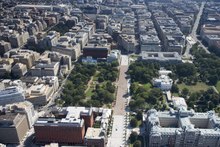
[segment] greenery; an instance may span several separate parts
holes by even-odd
[[[130,126],[133,128],[137,127],[138,124],[138,120],[136,118],[132,118],[130,121]]]
[[[153,108],[161,110],[163,110],[167,109],[167,106],[161,90],[157,88],[152,88],[151,80],[155,77],[159,76],[158,75],[158,70],[160,69],[160,65],[156,63],[149,63],[140,61],[136,61],[130,65],[128,73],[130,74],[131,80],[130,93],[132,97],[130,98],[132,98],[129,104],[130,110],[136,112],[141,112]],[[138,119],[142,119],[140,115]]]
[[[138,61],[133,63],[129,66],[129,69],[128,74],[130,75],[132,83],[133,82],[138,82],[142,84],[149,83],[151,82],[152,78],[158,76],[158,71],[160,67],[159,64],[154,63],[150,63]]]
[[[141,141],[137,140],[136,140],[133,145],[133,147],[141,147]]]
[[[101,124],[101,122],[100,121],[96,121],[93,125],[93,128],[100,128]]]
[[[194,85],[187,85],[184,83],[179,84],[177,85],[179,90],[181,91],[185,88],[189,89],[191,93],[192,92],[198,92],[202,90],[205,91],[210,87],[208,85],[202,82],[198,82]],[[179,92],[174,92],[177,93]]]
[[[117,63],[113,62],[114,63],[100,63],[97,65],[84,64],[76,63],[75,68],[70,75],[64,87],[64,89],[61,95],[61,98],[65,101],[64,105],[85,106],[90,107],[88,106],[100,107],[106,104],[110,104],[114,101],[116,88],[113,82],[116,80],[118,74]],[[95,81],[94,82],[92,77],[95,77],[93,76],[99,77],[103,77],[103,81],[101,82]],[[107,73],[108,73],[108,76],[102,76],[106,74]],[[90,82],[88,81],[93,80]],[[90,85],[87,84],[89,83]]]
[[[171,92],[174,93],[179,93],[179,87],[175,84],[173,84],[171,88]]]
[[[84,92],[87,86],[87,84],[90,79],[90,77],[94,75],[96,70],[96,66],[94,65],[84,65],[77,63],[75,66],[75,68],[70,75],[66,83],[62,92],[61,97],[65,102],[64,105],[66,106],[73,105],[71,106],[83,105],[83,100],[85,99],[85,95]]]
[[[216,89],[217,89],[219,93],[220,91],[220,81],[218,81],[216,85]]]
[[[132,83],[130,89],[132,96],[132,98],[129,104],[130,109],[135,112],[146,110],[148,110],[152,108],[160,109],[161,110],[165,110],[167,108],[165,102],[164,98],[163,100],[163,95],[161,90],[157,88],[147,88],[143,86],[136,83]]]
[[[142,120],[142,118],[143,116],[141,111],[138,111],[136,116],[137,120]]]
[[[191,52],[194,56],[196,60],[194,60],[194,63],[196,67],[198,70],[199,75],[199,79],[205,83],[212,85],[216,85],[217,83],[220,79],[220,58],[217,56],[213,54],[207,54],[204,50],[199,48],[197,44],[195,44],[192,49]]]
[[[136,147],[140,147],[144,145],[143,141],[144,143],[144,141],[143,137],[138,135],[137,132],[132,132],[130,135],[129,139],[130,141],[130,146],[133,147],[131,146]]]
[[[219,94],[218,94],[211,88],[206,91],[195,92],[191,93],[190,97],[187,100],[186,98],[187,103],[190,108],[194,108],[196,111],[200,112],[204,112],[210,110],[217,110],[215,111],[219,113],[220,112],[219,110],[219,105],[218,107],[220,99],[220,98]]]
[[[131,144],[132,143],[133,143],[137,140],[138,136],[137,132],[132,132],[130,135],[129,139]]]

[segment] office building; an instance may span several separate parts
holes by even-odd
[[[105,132],[100,128],[93,128],[89,127],[86,132],[85,137],[85,145],[89,147],[97,146],[98,147],[105,147],[107,142],[107,136],[106,132]]]
[[[27,89],[25,94],[26,100],[30,102],[34,105],[43,106],[41,105],[46,105],[48,101],[49,101],[51,97],[54,92],[53,86],[41,84],[35,84],[37,85],[32,85],[31,87]]]
[[[106,145],[107,141],[106,135],[110,117],[112,113],[111,109],[98,108],[92,107],[94,108],[78,107],[70,106],[72,107],[57,107],[52,110],[53,117],[49,117],[39,118],[37,122],[34,125],[36,141],[40,143],[46,143],[55,142],[61,144],[73,144],[90,146],[93,145],[102,147]],[[99,128],[92,128],[95,122],[101,125]]]
[[[58,43],[54,46],[52,46],[52,51],[57,52],[62,54],[71,56],[72,61],[73,60],[77,60],[81,53],[80,46],[80,44],[78,43],[76,43],[76,39],[74,37],[72,38],[68,36],[61,36],[58,41]]]
[[[5,110],[1,110],[0,117],[0,142],[6,144],[20,144],[20,143],[24,138],[25,135],[29,129],[28,121],[26,115],[17,113],[5,112]]]
[[[11,51],[11,44],[8,42],[6,42],[2,40],[0,42],[0,56],[3,56],[5,52],[9,51],[10,49]]]
[[[23,76],[27,73],[27,66],[21,63],[16,63],[12,68],[12,70],[11,71],[13,76],[19,78]]]
[[[12,87],[7,87],[2,90],[0,90],[0,105],[13,104],[11,103],[21,102],[25,100],[25,93],[23,88],[18,86],[10,86]]]
[[[220,119],[213,111],[209,111],[205,113],[197,113],[193,110],[188,110],[184,107],[180,106],[177,110],[170,109],[170,111],[159,112],[153,109],[149,110],[144,117],[145,120],[147,138],[149,147],[156,147],[167,146],[180,147],[184,146],[187,147],[216,147],[220,146]]]
[[[15,113],[25,114],[27,118],[28,122],[28,125],[30,129],[36,120],[37,118],[38,117],[36,112],[35,112],[33,104],[27,101],[23,101],[25,102],[21,102],[10,104],[9,104],[5,106],[6,110],[13,111]]]
[[[148,52],[142,51],[141,54],[141,60],[148,61],[163,63],[169,63],[173,64],[182,63],[182,60],[180,55],[176,52]]]
[[[154,52],[159,52],[161,51],[161,47],[159,38],[155,35],[140,35],[140,45],[141,51]]]
[[[108,54],[109,53],[111,48],[110,44],[89,44],[83,48],[83,56],[85,57],[90,56],[96,59],[99,58],[107,58]]]
[[[53,62],[51,63],[40,63],[36,65],[31,68],[31,75],[34,76],[42,77],[43,76],[57,76],[59,71],[59,64],[60,66],[59,62]]]

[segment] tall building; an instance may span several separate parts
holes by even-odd
[[[25,100],[25,94],[23,88],[21,87],[11,86],[13,87],[8,87],[2,90],[0,90],[0,105],[4,105],[13,103],[17,102],[21,102]]]
[[[209,111],[205,113],[197,113],[192,110],[188,110],[184,107],[180,106],[177,111],[172,109],[169,111],[162,112],[158,112],[153,109],[149,110],[145,116],[146,133],[148,140],[148,147],[159,147],[163,146],[178,147],[220,147],[220,119],[213,111]]]
[[[15,103],[6,105],[5,108],[9,110],[14,112],[15,113],[25,114],[27,118],[28,122],[28,125],[30,129],[36,120],[38,116],[36,114],[34,110],[33,104],[27,101],[25,101],[23,102]]]
[[[3,143],[7,144],[10,143],[15,144],[19,144],[23,139],[29,128],[28,121],[26,115],[17,113],[5,112],[3,111],[5,110],[1,110],[0,119],[0,142]]]
[[[6,42],[2,40],[0,42],[0,56],[3,56],[5,52],[9,51],[11,48],[11,44],[8,42]]]

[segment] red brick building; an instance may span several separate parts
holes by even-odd
[[[94,119],[93,112],[92,108],[78,107],[67,107],[63,108],[60,108],[52,111],[55,117],[39,118],[37,122],[35,123],[34,127],[35,131],[36,141],[40,143],[47,143],[54,142],[66,144],[82,144],[83,142],[86,130],[88,127],[92,127],[94,123]]]
[[[80,119],[70,118],[57,119],[53,118],[39,118],[37,122],[36,122],[34,126],[36,141],[39,143],[45,143],[54,142],[68,144],[82,144],[83,142],[84,137],[85,133],[85,127],[84,120]]]

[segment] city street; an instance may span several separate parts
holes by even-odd
[[[208,47],[206,47],[202,44],[200,40],[197,39],[197,37],[196,32],[201,18],[205,4],[205,2],[201,2],[203,3],[201,5],[195,21],[193,26],[191,34],[187,35],[190,36],[192,38],[193,42],[198,42],[203,49],[208,53],[210,53],[207,48]],[[190,55],[190,49],[192,48],[192,44],[188,41],[187,40],[186,49],[186,50],[184,54],[185,57],[189,57]]]
[[[114,108],[112,109],[114,110],[113,115],[113,123],[112,134],[109,139],[107,147],[116,147],[125,146],[126,140],[126,129],[127,125],[126,114],[126,108],[127,98],[129,97],[128,92],[128,79],[125,78],[127,77],[126,73],[128,69],[129,61],[129,59],[127,55],[122,55],[121,59],[120,70],[119,76],[117,93],[116,100],[116,104]]]

